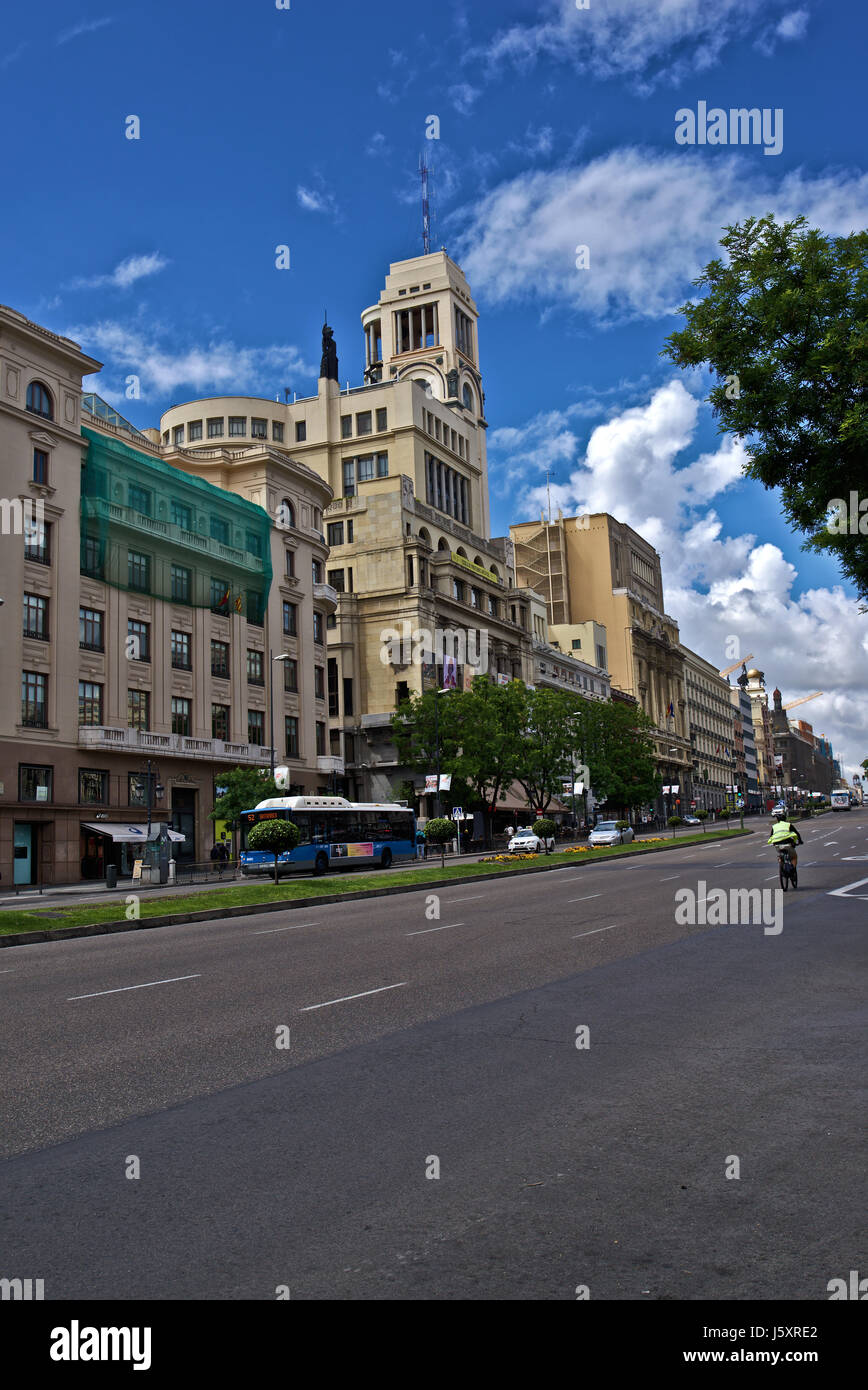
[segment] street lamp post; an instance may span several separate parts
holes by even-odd
[[[272,780],[274,780],[275,770],[274,721],[273,665],[277,661],[283,662],[289,659],[288,654],[273,655],[273,650],[269,647],[269,727],[270,749],[270,767]]]

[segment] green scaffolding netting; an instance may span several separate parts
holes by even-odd
[[[82,468],[81,505],[81,572],[117,588],[228,615],[239,613],[252,622],[262,623],[272,576],[269,516],[262,508],[115,439],[81,427],[87,449]]]

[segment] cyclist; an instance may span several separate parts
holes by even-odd
[[[783,844],[788,846],[790,862],[795,870],[797,866],[796,842],[800,845],[804,843],[802,838],[797,828],[788,818],[784,811],[779,810],[774,813],[772,833],[768,843],[777,847]]]

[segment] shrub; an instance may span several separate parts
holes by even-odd
[[[549,854],[547,840],[554,837],[556,828],[554,821],[548,818],[540,818],[534,822],[532,829],[534,833],[542,840],[545,848],[545,852]]]
[[[441,848],[441,867],[445,866],[445,845],[456,837],[456,828],[452,820],[444,817],[436,817],[427,821],[424,830],[426,841],[435,844],[439,844]]]
[[[249,832],[247,842],[249,850],[272,850],[274,857],[274,881],[278,881],[277,867],[279,854],[295,848],[299,842],[300,832],[294,822],[288,820],[260,821]]]
[[[677,815],[673,815],[668,818],[667,825],[672,828],[674,837],[676,828],[684,824],[684,821],[682,817]]]

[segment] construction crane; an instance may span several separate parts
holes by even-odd
[[[785,712],[797,706],[810,701],[821,696],[825,692],[815,692],[813,694],[799,698],[781,707]]]
[[[722,677],[726,677],[740,665],[746,665],[746,661],[753,659],[753,654],[751,653],[744,658],[737,661],[723,670],[719,671],[719,675]]]

